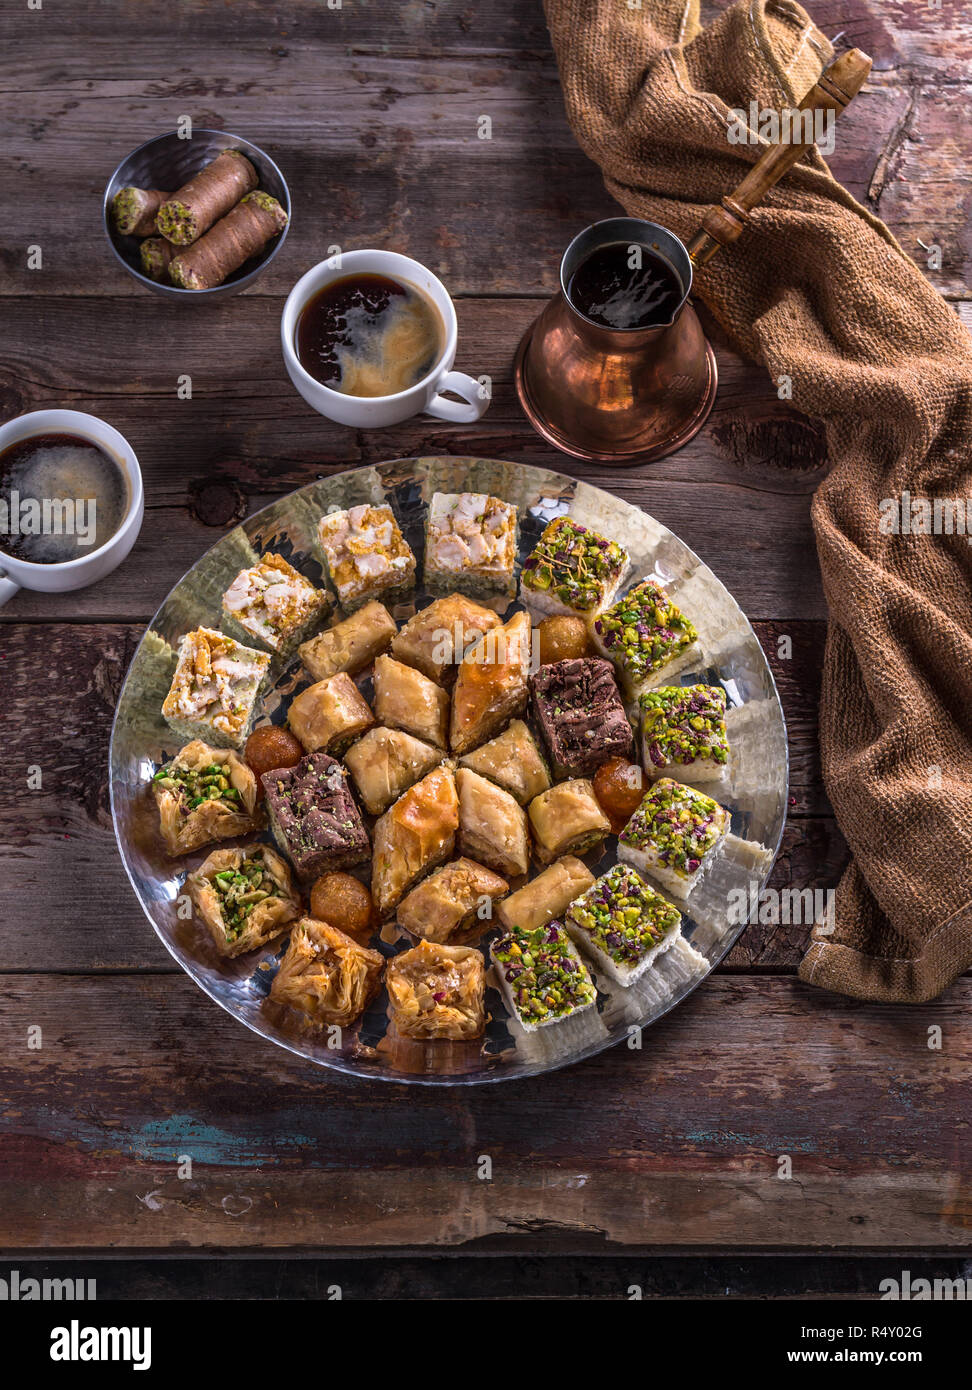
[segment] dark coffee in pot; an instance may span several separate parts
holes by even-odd
[[[684,287],[670,264],[644,244],[617,242],[599,247],[586,258],[572,275],[567,288],[568,299],[578,311],[593,322],[612,329],[635,329],[670,323],[684,295]]]

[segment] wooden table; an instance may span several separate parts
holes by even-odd
[[[967,1173],[970,979],[922,1007],[865,1006],[808,988],[794,977],[808,928],[751,925],[721,969],[647,1035],[641,1053],[617,1049],[550,1078],[458,1092],[357,1084],[315,1070],[244,1031],[176,969],[141,913],[118,860],[107,802],[107,738],[120,682],[147,621],[173,582],[238,519],[319,475],[388,457],[450,452],[509,458],[572,470],[525,425],[510,380],[517,338],[554,288],[560,251],[578,228],[616,209],[568,130],[540,6],[520,0],[409,0],[400,4],[189,0],[153,7],[127,0],[72,9],[4,0],[2,279],[1,418],[57,404],[104,416],[131,440],[146,476],[146,521],[133,555],[112,578],[64,599],[20,594],[2,610],[2,1081],[0,1243],[20,1260],[53,1252],[354,1254],[409,1251],[422,1269],[449,1255],[570,1255],[625,1259],[651,1288],[658,1268],[643,1255],[678,1255],[681,1287],[737,1283],[785,1293],[781,1274],[719,1273],[713,1258],[764,1251],[951,1258],[969,1246],[972,1194]],[[775,885],[833,886],[847,855],[820,782],[815,712],[826,622],[808,508],[826,466],[819,431],[780,401],[761,371],[719,348],[719,398],[705,431],[684,451],[644,471],[574,470],[652,512],[711,564],[754,622],[782,691],[791,740],[793,797]],[[494,403],[480,424],[463,428],[425,418],[386,432],[349,431],[322,420],[297,397],[284,372],[277,333],[282,301],[295,278],[333,247],[389,246],[429,263],[457,296],[461,368],[493,377]],[[934,11],[902,0],[818,0],[814,18],[874,55],[873,77],[842,123],[833,170],[919,256],[918,239],[942,245],[945,261],[932,282],[968,311],[972,20],[960,0]],[[100,197],[108,174],[127,150],[184,116],[247,136],[273,154],[291,181],[294,227],[268,274],[240,298],[185,307],[147,295],[113,263],[100,230]],[[839,1268],[795,1280],[836,1287]],[[27,269],[28,247],[42,247],[43,269]],[[492,140],[477,138],[479,116],[492,118]],[[476,1177],[482,1154],[493,1160],[491,1181]],[[192,1178],[178,1177],[179,1155],[192,1156]],[[941,1051],[927,1045],[933,1024],[944,1030]],[[778,659],[780,637],[792,637],[792,658]],[[782,1155],[792,1159],[792,1180],[777,1177]],[[693,1286],[692,1257],[711,1260]],[[490,1286],[481,1264],[467,1279]]]

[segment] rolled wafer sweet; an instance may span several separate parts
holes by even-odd
[[[262,249],[270,239],[283,229],[288,219],[279,202],[267,193],[259,191],[248,194],[224,217],[194,244],[178,254],[169,264],[169,277],[175,285],[188,289],[209,289],[221,284],[229,275]]]
[[[156,233],[156,217],[160,207],[170,195],[166,192],[155,189],[146,190],[131,185],[118,190],[112,201],[111,208],[113,221],[116,229],[121,235],[150,236]]]
[[[143,273],[154,281],[165,281],[169,279],[168,268],[172,260],[180,250],[163,237],[153,236],[145,239],[140,246],[140,260]]]
[[[157,230],[175,245],[185,246],[194,242],[231,209],[246,194],[257,187],[259,180],[253,165],[239,150],[228,149],[223,151],[161,205],[157,217]]]

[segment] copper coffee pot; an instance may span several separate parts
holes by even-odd
[[[635,218],[615,217],[589,226],[569,244],[560,267],[560,290],[521,339],[515,362],[515,381],[521,404],[537,432],[560,451],[591,462],[628,466],[658,460],[685,445],[702,427],[714,403],[717,385],[716,360],[689,299],[695,266],[704,266],[718,250],[739,238],[751,210],[813,143],[808,142],[773,145],[767,149],[731,195],[709,209],[687,246],[667,228]],[[608,328],[586,317],[569,300],[567,288],[576,269],[600,246],[621,243],[643,244],[669,264],[684,293],[669,322],[640,328]],[[836,58],[801,104],[800,109],[831,111],[835,119],[860,89],[872,67],[870,57],[855,48]]]

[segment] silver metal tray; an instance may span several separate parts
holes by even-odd
[[[536,1074],[580,1060],[622,1040],[639,1046],[640,1032],[694,990],[736,941],[773,865],[783,831],[788,790],[786,729],[774,681],[755,633],[728,590],[688,547],[650,515],[604,491],[552,471],[502,461],[452,457],[399,460],[338,474],[312,484],[260,511],[214,545],[168,595],[136,652],[118,703],[110,747],[110,801],[120,853],[142,908],[170,953],[208,995],[254,1032],[311,1061],[358,1077],[424,1084],[477,1084]],[[420,561],[425,510],[434,491],[490,492],[518,505],[521,524],[520,561],[530,552],[547,520],[565,511],[622,543],[633,559],[632,583],[650,574],[662,582],[699,630],[705,664],[681,675],[682,684],[704,679],[727,689],[731,755],[728,786],[714,794],[732,813],[732,832],[722,854],[691,896],[684,920],[684,943],[664,954],[638,983],[626,990],[597,974],[598,1009],[529,1034],[509,1018],[497,990],[487,990],[487,1010],[492,1016],[481,1043],[392,1043],[386,1038],[385,992],[335,1047],[332,1040],[288,1022],[265,1001],[284,944],[229,961],[218,956],[205,929],[178,910],[184,877],[209,851],[172,861],[164,852],[149,784],[152,773],[180,746],[159,713],[173,668],[158,656],[157,634],[171,644],[197,625],[218,626],[221,594],[256,550],[280,552],[315,583],[324,583],[313,549],[314,522],[327,509],[388,500]],[[279,671],[263,710],[273,723],[283,722],[290,697],[308,682],[295,659]],[[430,600],[420,588],[413,602],[394,611],[401,620]],[[606,853],[589,867],[600,873],[616,860],[613,836]],[[390,956],[403,946],[381,943],[378,948]]]

